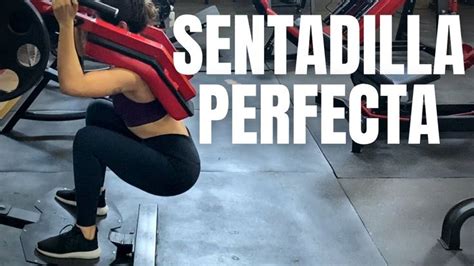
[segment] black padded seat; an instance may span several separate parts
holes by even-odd
[[[352,80],[355,85],[363,83],[371,84],[377,87],[381,84],[405,84],[411,87],[415,84],[428,84],[437,80],[440,78],[440,75],[416,75],[412,74],[396,75],[384,75],[380,74],[372,75],[364,75],[362,71],[364,69],[360,69],[352,75]],[[407,53],[406,49],[394,49],[392,60],[394,64],[405,64],[405,73],[407,73],[407,66],[406,68],[407,60]],[[434,56],[427,52],[420,49],[420,62],[426,64],[434,62]],[[379,60],[377,60],[376,68],[380,70]],[[377,53],[377,58],[379,57],[379,53]],[[361,57],[363,54],[361,51]]]
[[[407,74],[403,75],[386,75],[389,79],[393,80],[393,84],[405,84],[409,85],[418,84],[426,84],[430,83],[439,79],[441,77],[438,75],[420,75]],[[398,63],[405,64],[405,73],[407,73],[407,69],[406,65],[407,61],[407,51],[395,51],[391,54],[393,54],[393,61],[395,64]],[[421,63],[426,64],[433,64],[435,58],[430,54],[424,51],[420,51],[420,59]],[[379,65],[376,67],[379,68]]]

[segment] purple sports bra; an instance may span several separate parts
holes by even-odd
[[[153,101],[148,103],[139,103],[135,102],[127,97],[123,94],[112,95],[111,97],[113,101],[114,108],[117,114],[122,118],[125,123],[127,127],[135,127],[157,121],[167,115],[166,111],[158,100]]]

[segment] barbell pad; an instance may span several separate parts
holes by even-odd
[[[90,19],[88,16],[80,15],[84,19],[81,28],[89,33],[89,36],[97,36],[98,38],[111,43],[111,45],[118,45],[132,52],[139,53],[149,57],[153,58],[155,62],[159,64],[162,70],[169,74],[169,76],[174,82],[178,84],[180,95],[187,101],[196,96],[196,92],[188,77],[178,72],[174,66],[172,53],[167,50],[165,46],[152,40],[140,35],[131,33],[101,20],[102,19]],[[164,35],[162,31],[160,35]],[[162,38],[167,38],[166,36]]]
[[[169,115],[175,119],[180,120],[189,117],[188,111],[186,110],[186,106],[181,105],[174,95],[153,68],[147,64],[135,59],[126,56],[114,51],[109,50],[99,45],[89,42],[87,42],[85,51],[88,56],[104,63],[112,65],[116,67],[127,69],[136,73],[146,82],[154,95],[163,106]]]

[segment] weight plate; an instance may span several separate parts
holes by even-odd
[[[2,88],[2,84],[0,84],[0,102],[11,100],[25,93],[37,84],[43,75],[48,63],[50,48],[50,41],[47,29],[39,13],[28,0],[0,0],[0,70],[5,69],[9,69],[17,74],[19,81],[17,87],[13,90],[10,88]]]

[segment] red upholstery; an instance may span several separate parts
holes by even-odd
[[[147,38],[161,44],[163,44],[166,49],[169,53],[169,54],[173,54],[176,50],[176,49],[163,30],[159,28],[155,27],[147,27],[141,34]],[[194,76],[187,76],[186,75],[187,79],[191,79]]]
[[[471,46],[467,44],[463,44],[464,60],[465,64],[465,68],[466,70],[473,66],[474,64],[474,48]]]
[[[173,59],[174,47],[163,31],[154,27],[148,27],[143,33],[143,35],[134,34],[110,24],[98,18],[94,18],[82,13],[77,13],[76,18],[82,20],[81,29],[99,38],[110,42],[153,59],[163,71],[164,77],[159,75],[153,67],[135,58],[131,58],[96,44],[88,43],[86,47],[86,54],[92,58],[105,63],[133,71],[140,75],[147,83],[155,96],[159,100],[170,116],[179,120],[183,119],[191,115],[185,102],[190,100],[196,96],[196,91],[189,80],[191,77],[179,73],[174,66]],[[42,14],[51,13],[51,2],[44,0],[31,0],[34,5]],[[174,92],[175,89],[178,93]]]
[[[98,19],[92,20],[88,17],[79,14],[80,17],[85,17],[85,21],[81,28],[102,38],[111,41],[129,49],[139,52],[154,59],[164,71],[169,80],[175,87],[186,101],[191,99],[196,96],[196,91],[187,77],[178,73],[174,66],[172,54],[175,51],[170,42],[159,43],[139,35],[128,32]],[[149,76],[146,80],[154,94],[171,116],[176,119],[185,119],[188,115],[185,111],[185,106],[180,106],[178,101],[164,84],[165,84],[155,72],[156,81]],[[133,71],[138,69],[133,64],[129,65],[123,63],[122,59],[118,57],[115,53],[110,53],[110,57],[102,56],[102,54],[93,53],[91,49],[91,54],[88,55],[100,61],[104,60],[106,63],[118,66],[119,62],[122,67]],[[153,38],[156,40],[167,40],[166,36],[160,34],[160,30],[148,29],[149,36],[154,34]],[[113,62],[118,59],[117,63]]]
[[[188,116],[186,110],[179,104],[178,104],[173,100],[175,96],[173,95],[171,90],[163,89],[167,86],[159,76],[153,67],[136,59],[131,58],[117,52],[108,49],[94,43],[88,42],[86,45],[86,54],[91,57],[99,61],[122,68],[126,68],[138,74],[150,87],[154,95],[162,104],[166,110],[172,110],[173,117],[177,119],[182,119]]]

